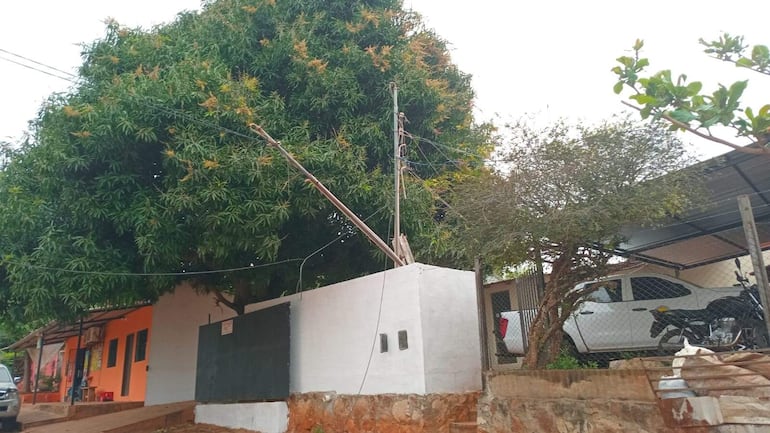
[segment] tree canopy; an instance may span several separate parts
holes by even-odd
[[[392,213],[392,123],[390,82],[398,82],[400,105],[413,141],[404,158],[421,161],[406,182],[407,197],[402,206],[402,224],[418,257],[428,258],[436,244],[434,196],[417,177],[442,183],[479,167],[489,139],[487,127],[474,124],[470,78],[452,63],[444,41],[423,26],[418,15],[402,9],[398,0],[288,0],[220,0],[206,3],[201,12],[183,12],[173,22],[148,30],[126,28],[111,20],[102,39],[84,47],[83,60],[76,82],[68,93],[53,95],[34,120],[31,138],[14,152],[0,176],[0,246],[3,256],[1,299],[5,312],[33,317],[73,316],[95,305],[114,305],[153,299],[187,279],[203,290],[234,295],[220,300],[240,312],[243,305],[288,291],[341,280],[382,269],[384,259],[320,194],[247,128],[253,122],[263,127],[386,239]],[[335,238],[337,244],[308,259],[299,283],[299,263]]]
[[[760,108],[742,107],[741,100],[749,80],[737,81],[727,86],[721,84],[712,92],[704,92],[702,83],[698,81],[688,82],[688,75],[682,74],[675,78],[669,69],[645,77],[646,70],[650,64],[649,59],[640,56],[644,41],[637,40],[633,47],[634,56],[621,56],[617,60],[620,65],[613,68],[619,79],[614,88],[619,95],[625,88],[631,89],[630,99],[635,103],[625,103],[640,112],[642,118],[650,117],[667,120],[676,129],[686,130],[703,138],[743,152],[770,154],[770,104],[765,104]],[[746,46],[742,36],[733,36],[726,33],[712,41],[700,40],[705,53],[718,60],[732,63],[741,68],[746,68],[761,75],[770,75],[770,49],[765,45]],[[720,125],[733,130],[736,138],[724,138],[712,133],[712,128]]]
[[[576,283],[604,276],[613,250],[623,238],[621,230],[626,224],[651,225],[686,209],[697,196],[698,175],[694,172],[679,170],[692,162],[680,142],[661,123],[639,124],[624,117],[595,126],[573,126],[561,122],[540,131],[519,123],[511,128],[512,139],[496,158],[496,169],[481,174],[454,188],[450,218],[457,226],[454,236],[458,243],[498,267],[542,262],[549,276],[535,320],[531,328],[529,350],[524,363],[530,367],[543,367],[558,355],[562,325],[577,306],[586,291],[572,291]]]

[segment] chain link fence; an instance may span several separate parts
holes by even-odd
[[[686,338],[690,344],[719,351],[751,350],[770,346],[761,300],[750,258],[745,256],[684,270],[679,270],[639,262],[629,261],[617,264],[610,275],[590,285],[591,289],[563,326],[562,356],[574,360],[573,365],[591,368],[607,368],[614,361],[640,357],[672,355],[683,347]],[[485,285],[488,338],[492,369],[520,368],[522,359],[527,350],[530,328],[542,296],[542,277],[534,273],[512,280]],[[770,263],[770,253],[764,252],[765,263]]]

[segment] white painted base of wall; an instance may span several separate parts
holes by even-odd
[[[195,423],[209,424],[229,428],[239,428],[264,433],[285,433],[288,427],[288,407],[286,402],[270,402],[268,403],[209,404],[197,404],[195,410]]]

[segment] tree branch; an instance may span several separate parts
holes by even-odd
[[[222,304],[235,311],[237,311],[237,307],[235,303],[229,300],[219,291],[215,291],[214,294],[217,303]]]
[[[758,69],[751,67],[741,65],[735,60],[730,59],[726,58],[721,58],[717,56],[710,55],[707,57],[711,57],[713,59],[735,64],[736,66],[741,68],[750,70],[757,73],[764,75],[770,75],[770,71],[766,71]]]
[[[660,115],[667,121],[678,127],[683,129],[695,135],[710,141],[727,146],[733,149],[744,153],[753,154],[770,154],[770,149],[764,146],[758,140],[746,146],[742,146],[722,139],[709,134],[705,134],[682,122],[676,120],[664,113]],[[625,101],[621,101],[621,103],[640,112],[641,108]],[[756,145],[760,147],[749,147]]]

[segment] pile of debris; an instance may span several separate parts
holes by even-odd
[[[708,349],[690,345],[686,340],[685,347],[677,353],[672,363],[673,375],[661,377],[657,387],[661,392],[660,398],[675,398],[699,396],[727,396],[770,397],[770,355],[756,352],[744,352],[716,353]]]

